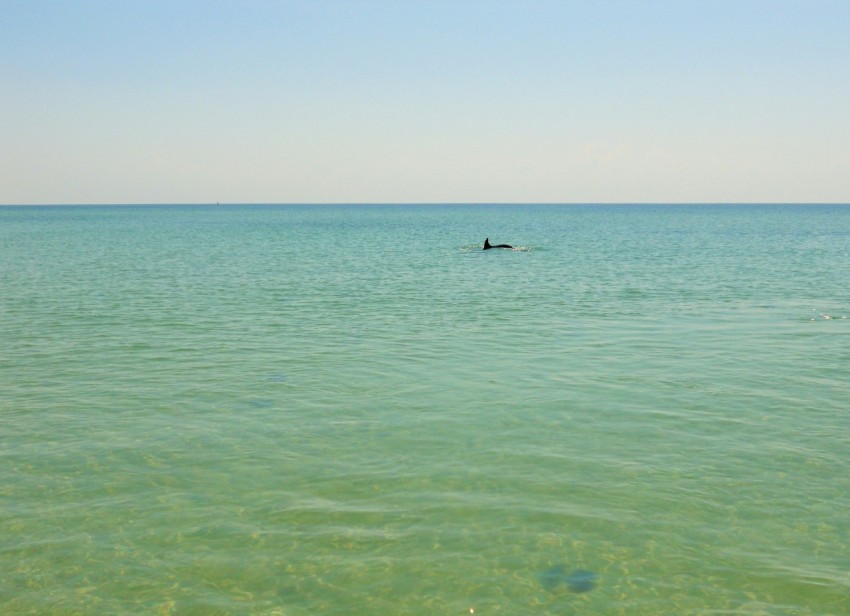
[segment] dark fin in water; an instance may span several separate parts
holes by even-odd
[[[507,244],[491,245],[489,242],[489,238],[486,238],[485,241],[483,249],[485,250],[493,248],[500,248],[513,249],[513,246]]]

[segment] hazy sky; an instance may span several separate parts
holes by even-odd
[[[345,202],[850,202],[850,0],[517,1],[368,1],[134,0],[84,1],[0,0],[0,204],[62,203]]]

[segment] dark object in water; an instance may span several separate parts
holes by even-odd
[[[589,592],[595,588],[598,575],[590,571],[577,569],[568,574],[565,565],[561,564],[552,567],[543,572],[540,576],[541,583],[547,590],[557,592],[564,585],[570,592],[577,593]]]
[[[513,249],[513,246],[507,244],[491,245],[489,242],[489,238],[486,238],[485,241],[483,249],[485,250],[493,248],[502,248]]]

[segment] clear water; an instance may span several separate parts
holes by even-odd
[[[850,206],[343,206],[0,208],[0,614],[583,614],[848,614],[850,605]],[[480,250],[485,236],[518,250]]]

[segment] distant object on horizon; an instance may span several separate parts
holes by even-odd
[[[513,249],[513,246],[507,244],[491,245],[489,242],[489,238],[486,238],[484,244],[483,250],[485,250],[493,248],[500,248]]]

